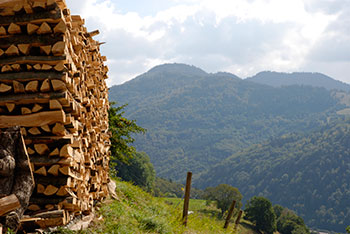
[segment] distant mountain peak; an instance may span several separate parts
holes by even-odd
[[[184,72],[188,74],[194,73],[195,74],[199,74],[206,75],[207,73],[201,69],[195,66],[181,63],[167,63],[165,64],[157,65],[149,70],[148,73],[165,72],[180,72],[178,71]]]
[[[217,76],[224,77],[229,77],[235,79],[237,79],[241,80],[241,78],[231,73],[227,72],[219,72],[212,74],[217,77]]]

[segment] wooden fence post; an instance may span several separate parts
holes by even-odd
[[[189,204],[190,194],[191,184],[192,172],[188,172],[187,175],[186,183],[185,194],[184,200],[183,215],[183,225],[187,226],[187,222],[188,212]]]
[[[233,214],[234,209],[236,204],[236,202],[234,199],[233,202],[231,204],[226,220],[224,225],[224,229],[228,229],[227,228],[229,224],[229,222]]]
[[[241,209],[235,222],[236,227],[239,223],[243,212]]]

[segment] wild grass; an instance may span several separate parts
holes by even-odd
[[[197,200],[191,199],[189,209],[191,211],[188,217],[187,227],[182,226],[182,216],[183,200],[176,198],[156,198],[145,192],[138,187],[126,182],[117,181],[117,187],[116,192],[118,196],[118,200],[106,200],[99,208],[96,220],[89,229],[75,233],[87,234],[94,233],[112,233],[125,234],[148,233],[158,233],[162,234],[183,233],[190,234],[194,233],[213,234],[229,233],[240,234],[256,234],[248,224],[239,225],[236,229],[232,222],[227,230],[223,230],[224,220],[220,216],[220,212],[213,203],[208,204],[203,200]],[[59,233],[74,233],[68,230],[60,229]]]

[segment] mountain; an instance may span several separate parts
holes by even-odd
[[[283,73],[277,72],[265,71],[259,73],[252,77],[247,78],[246,80],[275,87],[278,87],[294,85],[304,85],[316,87],[322,87],[328,90],[340,90],[348,92],[350,91],[350,85],[340,81],[335,80],[330,77],[320,73],[301,72],[289,73]]]
[[[221,183],[231,184],[239,189],[245,198],[256,195],[268,197],[273,203],[285,206],[301,215],[309,226],[342,232],[349,223],[350,217],[350,184],[349,180],[350,166],[350,124],[349,123],[332,123],[308,134],[291,134],[280,137],[259,145],[255,145],[231,156],[201,175],[195,180],[197,186],[202,187],[212,186]]]
[[[204,171],[235,153],[247,147],[290,132],[306,132],[321,126],[336,115],[336,111],[344,109],[345,105],[338,100],[345,95],[321,88],[308,86],[291,86],[277,88],[244,80],[230,73],[221,73],[209,74],[198,68],[183,64],[164,64],[156,67],[128,82],[110,88],[110,99],[121,104],[129,103],[125,113],[127,118],[136,119],[138,124],[148,130],[144,136],[136,136],[135,147],[140,151],[145,151],[150,157],[158,176],[182,182],[188,170],[196,174]]]

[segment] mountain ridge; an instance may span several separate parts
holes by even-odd
[[[328,76],[321,73],[309,72],[298,72],[288,73],[269,71],[262,71],[251,77],[246,78],[246,80],[262,84],[265,84],[274,87],[279,87],[291,85],[309,85],[315,87],[323,87],[329,90],[335,89],[344,91],[349,92],[350,90],[350,85],[346,83],[336,80]]]
[[[110,101],[118,101],[119,105],[127,103],[130,105],[125,108],[125,116],[129,119],[136,119],[138,124],[148,130],[146,134],[135,136],[136,140],[134,145],[138,151],[144,151],[149,155],[158,176],[182,183],[187,171],[192,171],[194,175],[193,183],[204,187],[210,184],[210,177],[205,177],[208,183],[201,183],[195,175],[204,175],[216,165],[220,166],[223,161],[229,163],[230,157],[247,151],[250,147],[260,145],[270,153],[269,142],[275,142],[276,148],[287,139],[291,139],[289,150],[297,149],[297,145],[292,145],[293,140],[297,141],[301,138],[299,134],[304,134],[316,131],[334,121],[343,121],[347,118],[349,111],[345,108],[350,105],[349,93],[342,91],[304,85],[295,85],[275,87],[243,79],[229,73],[207,73],[192,66],[178,64],[174,66],[168,64],[149,71],[122,85],[110,87]],[[259,162],[259,172],[271,169],[274,174],[271,178],[280,177],[287,173],[289,178],[293,177],[286,172],[280,175],[269,167],[269,163],[274,163],[279,153],[272,148],[275,156]],[[322,218],[327,224],[344,220],[330,211],[328,205],[317,212],[320,214],[331,215],[332,219],[320,216],[309,218],[315,220]],[[246,188],[242,191],[252,191],[257,194],[269,195],[259,183],[253,184],[254,180],[250,180],[245,182]],[[237,175],[234,170],[225,169],[226,173],[222,176],[238,178],[242,181],[246,178],[251,178],[249,172],[255,170],[248,170]],[[295,186],[301,187],[308,183],[310,178],[304,177],[305,182],[294,178]],[[301,207],[313,201],[308,195],[303,202],[297,200],[296,204]],[[310,215],[297,207],[290,206],[286,201],[286,206],[292,209],[297,210],[304,216]],[[318,227],[319,223],[308,220],[309,224]],[[261,185],[266,185],[266,191],[270,189],[269,185],[263,180]],[[284,195],[280,193],[280,198],[273,198],[276,204]],[[237,161],[237,167],[240,163],[245,167],[244,161]],[[281,154],[289,156],[281,149]],[[342,189],[332,185],[332,189]],[[311,150],[316,148],[310,143]],[[211,181],[217,184],[221,180]],[[295,162],[286,160],[291,165]],[[286,169],[292,167],[285,164]],[[299,194],[290,199],[298,198]],[[322,189],[316,191],[322,194]],[[296,136],[286,138],[283,136]],[[336,171],[337,167],[331,167]]]
[[[193,66],[181,64],[168,64],[158,66],[130,81],[118,86],[110,87],[110,100],[129,105],[126,109],[127,118],[137,119],[139,125],[148,129],[148,133],[143,136],[137,136],[136,147],[150,155],[152,161],[156,168],[158,175],[178,180],[187,169],[189,165],[197,165],[192,170],[200,172],[209,165],[214,164],[241,149],[247,147],[253,143],[258,143],[269,137],[282,135],[291,131],[302,131],[316,127],[321,123],[327,120],[330,114],[342,109],[339,102],[330,91],[322,88],[295,86],[276,88],[241,79],[229,73],[220,73],[210,74]],[[164,165],[171,164],[182,165],[180,170],[170,169]]]

